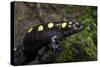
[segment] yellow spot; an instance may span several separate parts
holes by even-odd
[[[67,23],[65,22],[61,24],[61,27],[64,28],[67,26]]]
[[[41,25],[38,27],[38,31],[43,31],[43,25]]]
[[[68,25],[68,27],[71,27],[71,25]]]
[[[18,49],[15,48],[12,50],[16,51]]]
[[[48,28],[53,28],[54,24],[53,23],[49,23],[48,26]]]
[[[72,24],[72,22],[69,22],[69,24]]]
[[[30,28],[27,32],[31,33],[30,32],[34,29],[32,28]]]

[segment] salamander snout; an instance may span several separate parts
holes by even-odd
[[[71,21],[69,22],[68,23],[68,28],[67,26],[65,32],[64,30],[64,35],[68,35],[67,36],[81,31],[83,30],[83,24],[79,21]]]
[[[73,27],[74,31],[81,31],[83,28],[83,24],[80,22],[74,22]]]

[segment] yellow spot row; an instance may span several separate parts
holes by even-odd
[[[43,31],[44,30],[44,26],[43,25],[39,25],[37,29],[37,31]],[[49,24],[48,22],[48,28],[50,28],[50,29],[54,27],[54,23],[50,22]],[[61,22],[61,27],[64,28],[66,28],[67,24],[67,22],[63,22],[62,24]],[[33,29],[34,28],[31,28],[27,31],[30,33]],[[69,24],[72,24],[72,22],[69,22]]]

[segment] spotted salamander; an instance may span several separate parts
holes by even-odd
[[[81,22],[77,21],[61,21],[57,22],[50,22],[46,24],[40,24],[34,27],[29,29],[26,34],[23,40],[24,51],[23,51],[25,56],[29,59],[35,58],[35,54],[36,56],[39,50],[40,49],[44,46],[51,45],[54,51],[55,52],[59,50],[60,46],[59,40],[65,37],[78,32],[82,30],[83,28],[83,24]],[[27,59],[26,61],[28,61]]]

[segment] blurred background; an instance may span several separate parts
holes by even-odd
[[[60,42],[62,46],[63,50],[55,54],[50,50],[49,50],[43,55],[42,60],[46,61],[47,63],[50,62],[56,63],[63,62],[69,62],[86,61],[92,61],[97,60],[97,7],[95,6],[88,6],[72,5],[64,5],[54,4],[50,4],[44,3],[46,4],[40,3],[23,2],[15,2],[14,9],[14,39],[14,47],[17,48],[21,45],[25,34],[29,28],[33,27],[41,23],[44,23],[62,21],[66,19],[70,20],[74,20],[76,19],[80,21],[84,24],[84,28],[83,31],[80,32],[67,37],[64,39],[60,41]],[[52,56],[49,55],[53,54],[52,55]]]

